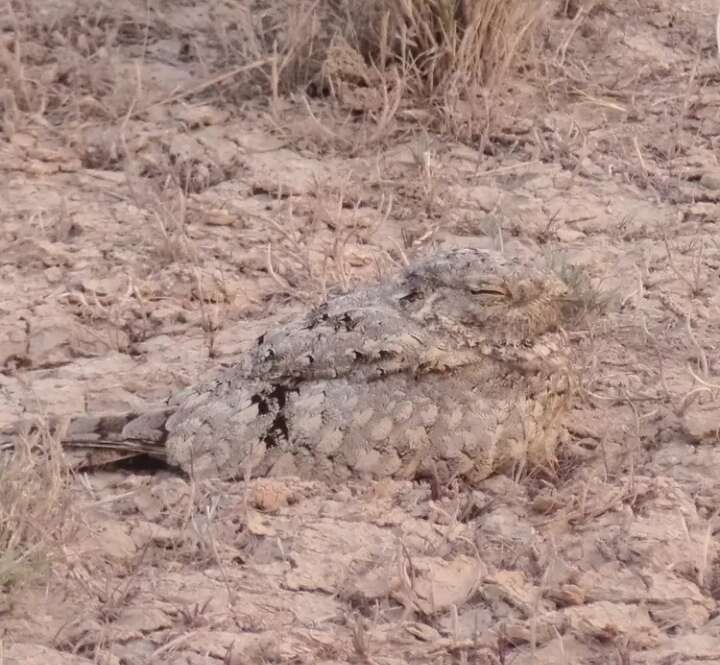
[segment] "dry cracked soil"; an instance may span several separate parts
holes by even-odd
[[[706,665],[720,662],[720,517],[720,354],[720,206],[720,96],[714,1],[587,2],[577,10],[549,14],[536,74],[519,72],[508,93],[494,101],[483,131],[456,139],[423,128],[421,109],[402,109],[380,133],[376,116],[338,109],[338,100],[294,96],[234,98],[230,86],[208,95],[217,22],[232,27],[233,3],[166,3],[84,3],[17,3],[0,21],[4,53],[23,58],[27,96],[49,89],[55,103],[25,115],[5,99],[5,123],[0,138],[0,428],[26,415],[125,411],[162,399],[235,358],[261,331],[320,300],[328,290],[371,281],[435,247],[474,246],[537,252],[583,268],[606,298],[606,315],[572,334],[588,353],[580,394],[569,419],[555,474],[495,475],[476,490],[394,481],[333,486],[287,478],[195,483],[141,464],[111,465],[89,456],[71,478],[63,529],[45,570],[0,589],[0,663],[21,664],[405,663]],[[111,30],[102,23],[102,11],[116,18]]]

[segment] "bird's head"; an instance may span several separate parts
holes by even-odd
[[[574,295],[571,288],[559,274],[542,266],[540,261],[526,261],[508,258],[497,252],[469,249],[461,249],[437,254],[409,269],[403,276],[397,292],[399,303],[408,317],[428,328],[448,333],[459,343],[475,346],[485,343],[514,344],[530,343],[546,333],[560,328],[568,320]]]

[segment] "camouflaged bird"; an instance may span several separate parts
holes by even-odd
[[[496,252],[463,249],[439,253],[412,266],[388,282],[332,298],[303,317],[264,334],[238,364],[222,371],[211,380],[183,392],[161,407],[147,412],[73,419],[65,436],[68,443],[121,448],[154,454],[195,477],[239,478],[269,475],[291,475],[335,481],[350,478],[415,478],[430,474],[445,481],[456,476],[474,485],[495,472],[523,465],[549,467],[553,463],[563,416],[570,404],[572,375],[565,337],[559,332],[569,316],[570,288],[560,276],[532,261],[511,260]]]

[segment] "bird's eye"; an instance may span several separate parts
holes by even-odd
[[[489,287],[475,287],[477,288],[470,287],[469,290],[471,294],[476,295],[493,295],[505,297],[508,295],[506,291],[502,289]]]

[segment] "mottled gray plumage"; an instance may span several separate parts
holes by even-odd
[[[554,273],[529,262],[508,259],[494,252],[465,249],[438,254],[413,266],[388,282],[332,298],[305,316],[264,334],[238,364],[221,372],[212,380],[182,393],[161,409],[109,417],[80,417],[71,424],[66,438],[154,452],[193,475],[233,477],[290,474],[326,479],[398,477],[411,478],[430,473],[442,479],[458,476],[476,483],[498,470],[524,464],[544,466],[552,465],[562,418],[569,405],[571,374],[563,336],[556,332],[564,320],[570,293],[567,284]]]

